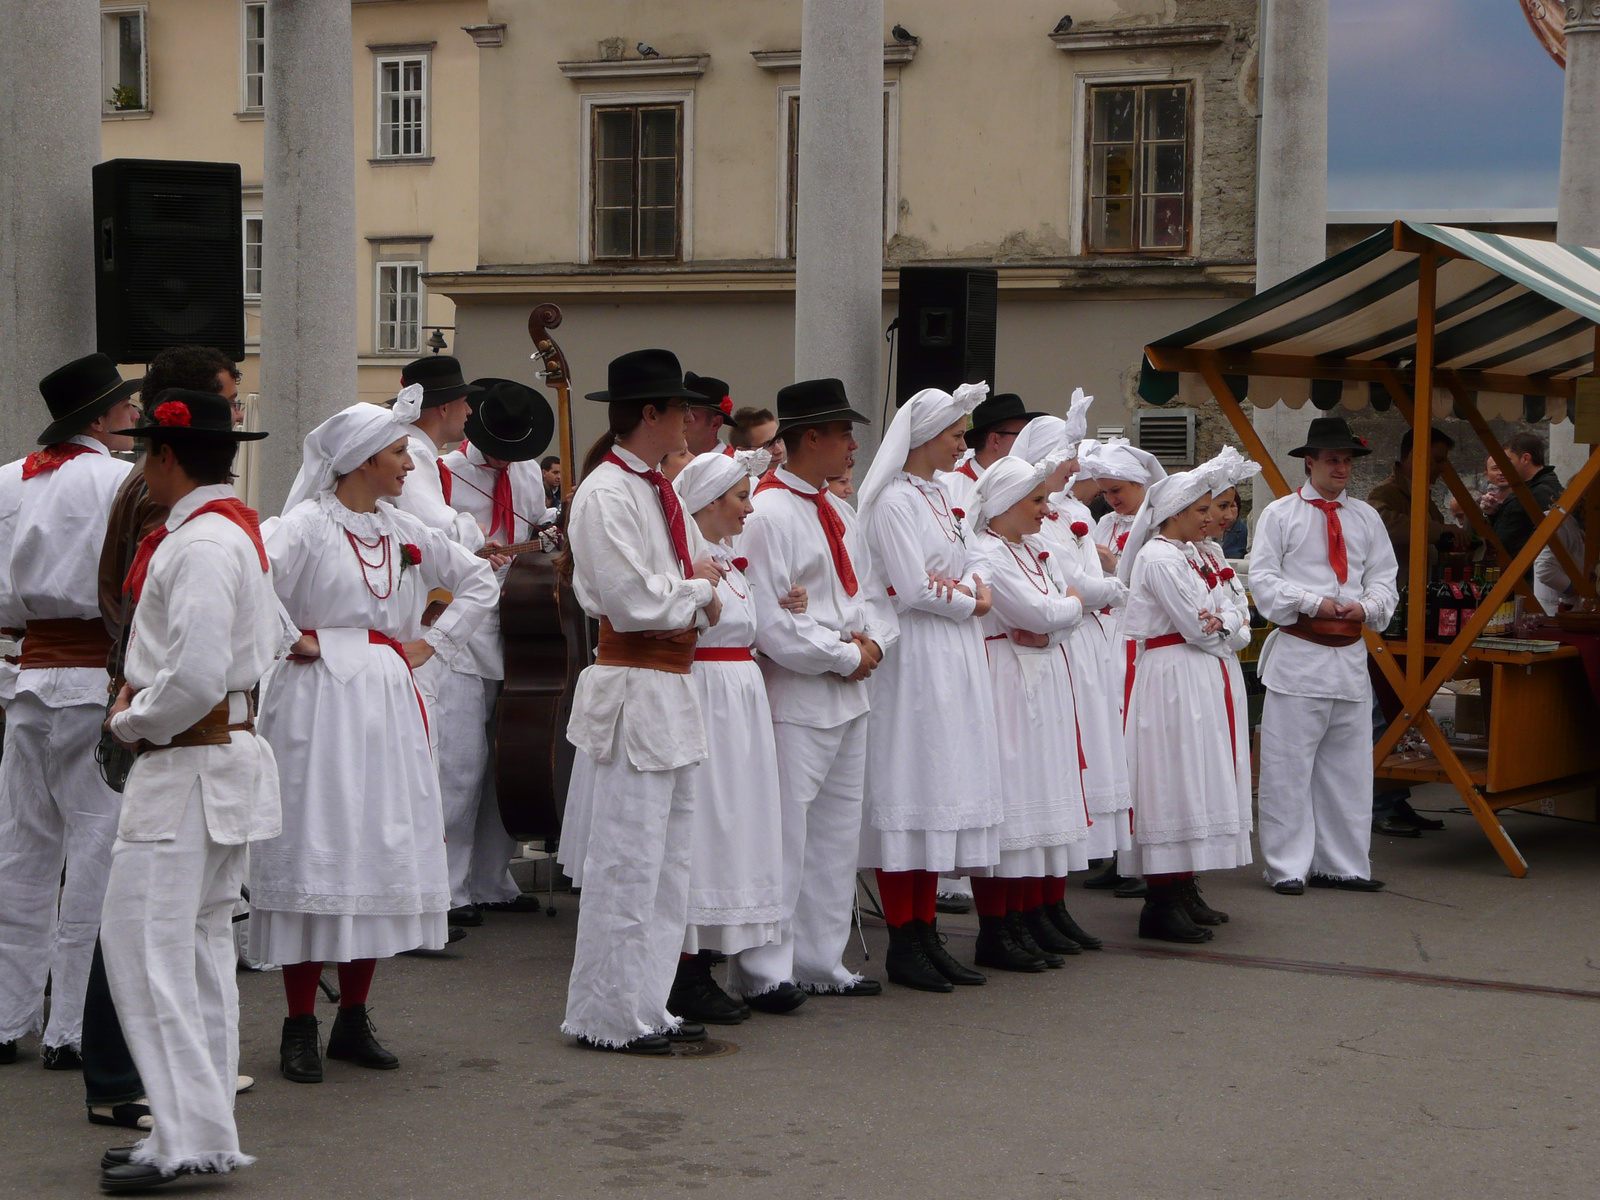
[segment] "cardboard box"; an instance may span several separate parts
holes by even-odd
[[[1597,818],[1596,789],[1592,787],[1548,797],[1522,805],[1514,806],[1516,810],[1595,823]]]

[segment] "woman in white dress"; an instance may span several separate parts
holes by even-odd
[[[975,485],[971,568],[989,582],[994,604],[982,621],[999,741],[1004,819],[1000,829],[1000,860],[991,877],[972,879],[980,926],[975,955],[976,965],[1031,972],[1064,964],[1061,955],[1082,953],[1064,902],[1067,873],[1087,868],[1089,823],[1083,788],[1087,758],[1067,641],[1084,620],[1083,600],[1062,575],[1057,558],[1039,532],[1049,513],[1053,477],[1062,459],[1058,453],[1034,465],[1017,456],[996,461]]]
[[[303,446],[303,464],[281,518],[267,523],[265,542],[279,599],[303,635],[289,659],[276,664],[264,679],[258,728],[278,756],[283,798],[283,833],[251,847],[251,957],[283,965],[289,1011],[281,1044],[281,1070],[293,1082],[320,1082],[323,1073],[313,1006],[324,961],[339,963],[340,1009],[327,1042],[326,1056],[386,1070],[399,1062],[377,1042],[364,1004],[377,959],[413,949],[445,945],[449,894],[438,773],[429,754],[426,717],[411,671],[436,653],[448,660],[463,649],[498,597],[489,564],[392,505],[411,467],[403,425],[420,399],[407,387],[392,410],[362,402],[342,411],[311,432]],[[431,588],[451,590],[455,599],[430,629],[419,623]]]
[[[982,977],[947,954],[937,931],[935,906],[939,875],[985,871],[999,861],[998,828],[1003,818],[995,722],[979,619],[989,610],[990,593],[981,578],[967,575],[964,516],[934,475],[951,469],[963,448],[966,419],[987,392],[986,385],[962,385],[953,396],[933,388],[918,392],[898,411],[858,492],[858,507],[879,577],[871,586],[885,587],[900,618],[901,638],[872,677],[860,865],[875,868],[891,942],[884,966],[890,982],[926,991],[949,992],[955,984],[980,984]]]
[[[1149,887],[1139,924],[1140,937],[1186,943],[1206,942],[1213,934],[1192,921],[1182,895],[1194,872],[1232,868],[1248,862],[1248,823],[1242,840],[1236,757],[1227,718],[1226,626],[1203,575],[1194,542],[1202,538],[1210,511],[1210,479],[1199,470],[1167,477],[1149,488],[1122,555],[1118,571],[1130,587],[1123,625],[1129,662],[1125,733],[1134,818],[1134,847],[1130,857]]]

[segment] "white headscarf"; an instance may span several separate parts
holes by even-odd
[[[1065,420],[1066,437],[1074,443],[1080,442],[1087,436],[1087,413],[1094,400],[1093,395],[1086,395],[1081,387],[1073,390],[1068,414]]]
[[[1165,476],[1149,486],[1131,529],[1118,564],[1117,576],[1125,585],[1130,583],[1134,563],[1141,549],[1159,530],[1161,523],[1187,508],[1212,491],[1212,479],[1207,466],[1191,471]]]
[[[1091,478],[1120,480],[1148,486],[1165,477],[1167,473],[1155,457],[1147,451],[1133,446],[1126,438],[1115,438],[1100,445],[1090,456],[1080,456],[1080,474]]]
[[[1208,472],[1213,484],[1213,495],[1237,486],[1262,471],[1261,465],[1247,458],[1235,447],[1225,445],[1216,457],[1199,469]]]
[[[1076,442],[1069,438],[1067,422],[1058,417],[1047,415],[1034,418],[1018,433],[1008,454],[1030,463],[1038,463],[1050,454],[1059,455],[1058,463],[1076,455]]]
[[[414,383],[402,389],[391,408],[363,401],[349,406],[317,426],[305,439],[302,446],[302,463],[281,512],[286,515],[300,503],[334,487],[338,477],[354,470],[380,450],[407,436],[406,427],[414,422],[422,407],[423,387]]]
[[[1059,453],[1047,455],[1038,463],[1033,463],[1022,457],[1008,455],[996,461],[979,480],[973,492],[972,510],[969,514],[973,529],[980,532],[986,528],[991,517],[1002,514],[1027,496],[1066,460],[1065,454]]]
[[[742,479],[763,474],[770,461],[770,453],[763,449],[737,450],[731,455],[718,451],[707,452],[697,456],[680,471],[672,483],[686,512],[693,515],[728,492]]]
[[[961,384],[953,395],[937,389],[925,389],[915,394],[897,413],[885,433],[865,479],[857,490],[857,510],[864,516],[889,482],[903,470],[910,451],[926,443],[959,420],[968,417],[989,392],[988,383]]]

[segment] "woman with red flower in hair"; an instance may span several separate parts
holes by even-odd
[[[266,523],[265,542],[279,599],[302,635],[288,659],[277,663],[263,680],[259,729],[278,755],[284,820],[280,836],[251,845],[251,956],[282,965],[288,1008],[280,1049],[280,1070],[292,1082],[320,1082],[324,1071],[314,1004],[324,962],[338,963],[340,1008],[327,1042],[326,1056],[381,1070],[399,1066],[398,1058],[377,1042],[365,1003],[377,959],[418,948],[439,949],[446,943],[449,889],[439,777],[428,746],[427,719],[411,672],[437,655],[447,664],[461,654],[499,596],[488,562],[393,504],[413,466],[405,429],[422,399],[419,385],[405,388],[392,410],[361,402],[335,415],[306,436],[301,467],[281,517]],[[443,587],[454,599],[432,627],[420,624],[430,589]]]

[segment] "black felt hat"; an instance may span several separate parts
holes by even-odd
[[[1028,422],[1046,414],[1039,412],[1026,411],[1021,397],[1014,393],[1001,393],[989,397],[977,406],[972,415],[971,424],[965,436],[968,446],[975,450],[981,448],[981,444],[990,429],[1003,422],[1010,421]]]
[[[466,382],[458,358],[446,355],[428,355],[408,362],[401,372],[402,387],[417,384],[423,387],[423,409],[437,407],[465,396],[476,394],[480,389]]]
[[[701,376],[691,371],[684,373],[684,384],[686,389],[699,394],[698,398],[690,400],[690,406],[706,408],[719,412],[726,418],[731,418],[733,410],[729,386],[726,381],[713,377]]]
[[[139,426],[117,432],[136,437],[159,437],[165,440],[204,441],[255,441],[269,436],[265,431],[246,431],[235,428],[232,403],[220,394],[180,388],[168,388],[159,393],[148,405],[144,420]]]
[[[646,349],[626,353],[608,363],[607,390],[586,394],[587,399],[602,402],[644,402],[682,399],[692,402],[705,400],[704,394],[687,387],[678,358],[672,352],[661,349]]]
[[[124,380],[114,362],[104,353],[93,353],[60,367],[40,381],[39,388],[52,418],[51,422],[37,439],[40,445],[53,445],[77,434],[124,399],[140,390],[142,379]]]
[[[816,425],[834,421],[845,421],[867,425],[872,423],[869,418],[851,408],[842,381],[835,377],[797,382],[782,389],[777,393],[777,413],[780,431],[797,426]]]
[[[555,429],[555,417],[548,402],[534,389],[518,382],[501,378],[485,377],[473,381],[473,385],[482,391],[472,397],[472,411],[465,424],[465,434],[468,441],[485,455],[508,462],[523,462],[535,459],[548,447]]]
[[[1311,421],[1304,445],[1288,451],[1291,456],[1304,457],[1308,451],[1331,450],[1346,450],[1351,452],[1353,457],[1366,456],[1372,452],[1365,440],[1355,435],[1343,417],[1318,417]]]

